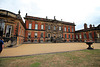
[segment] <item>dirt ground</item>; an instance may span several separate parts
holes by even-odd
[[[4,57],[17,56],[29,55],[38,54],[46,53],[59,52],[69,51],[78,50],[82,50],[87,48],[88,46],[84,43],[45,43],[39,44],[41,43],[37,44],[23,44],[17,47],[9,48],[7,48],[3,49],[2,54],[1,52],[0,57]],[[95,43],[92,45],[94,48],[95,49],[100,49],[100,43]]]

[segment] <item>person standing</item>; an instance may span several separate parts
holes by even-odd
[[[4,47],[4,42],[2,41],[2,37],[0,35],[0,53],[1,53]]]

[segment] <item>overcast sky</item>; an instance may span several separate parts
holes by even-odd
[[[16,13],[18,13],[19,9],[21,12],[21,16],[24,17],[27,12],[29,14],[27,15],[33,16],[45,18],[47,15],[49,19],[53,19],[55,15],[57,20],[61,20],[62,19],[63,21],[70,22],[74,22],[76,25],[76,30],[82,29],[84,27],[84,23],[87,23],[89,28],[89,24],[93,24],[92,25],[94,24],[96,27],[99,23],[100,25],[100,0],[0,0],[0,9],[2,9],[10,11]]]

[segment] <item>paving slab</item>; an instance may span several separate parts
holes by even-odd
[[[87,48],[89,46],[84,43],[39,43],[37,44],[23,44],[17,47],[11,48],[7,48],[3,49],[2,54],[1,52],[0,57],[7,57],[22,56],[26,56],[38,54],[52,53],[59,52],[73,51],[78,50],[83,50]],[[92,45],[94,48],[95,49],[100,49],[100,43],[95,43]]]

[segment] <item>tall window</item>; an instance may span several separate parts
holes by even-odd
[[[4,26],[5,28],[5,23],[3,19],[0,19],[0,36],[3,36]]]
[[[29,23],[29,29],[32,29],[32,25],[33,24]]]
[[[48,30],[50,30],[50,24],[48,27]]]
[[[74,39],[74,35],[72,35],[72,39]]]
[[[59,30],[61,30],[61,27],[59,27]]]
[[[54,30],[56,30],[56,27],[54,25]]]
[[[79,35],[80,39],[82,38],[81,35],[82,34]]]
[[[31,38],[31,32],[28,33],[28,38]]]
[[[41,33],[41,38],[43,38],[43,33]]]
[[[48,38],[50,38],[50,34],[48,34]]]
[[[72,28],[72,32],[74,32],[73,27]]]
[[[20,31],[19,34],[20,36],[22,31],[21,29],[21,25],[19,31]]]
[[[44,29],[44,25],[41,25],[41,29]]]
[[[86,39],[86,34],[84,34],[84,38]]]
[[[59,36],[61,39],[61,34]]]
[[[4,29],[5,24],[3,19],[0,19],[0,31],[3,31]]]
[[[78,39],[78,35],[76,35],[76,39]]]
[[[70,32],[70,27],[68,27],[68,32]]]
[[[64,31],[66,31],[66,27],[64,27]]]
[[[100,38],[99,32],[97,35],[98,38]]]
[[[35,24],[35,29],[38,29],[38,24]]]
[[[92,34],[90,32],[89,34],[89,38],[92,38]]]
[[[65,33],[65,38],[67,38],[67,35]]]
[[[6,37],[10,37],[11,33],[12,27],[11,25],[7,25],[6,32]]]
[[[69,40],[70,38],[70,33],[69,35]]]
[[[35,38],[37,38],[37,33],[35,33]]]

